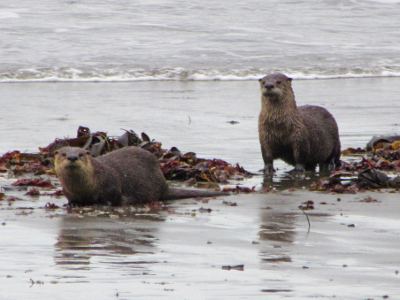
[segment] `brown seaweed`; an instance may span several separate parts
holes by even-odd
[[[45,174],[54,175],[54,160],[53,151],[65,146],[81,147],[89,150],[93,156],[99,156],[127,146],[135,146],[140,147],[152,153],[159,161],[161,169],[166,179],[184,181],[191,185],[209,184],[215,185],[229,183],[230,180],[241,181],[253,175],[238,164],[234,165],[220,159],[210,159],[198,158],[195,152],[182,153],[177,147],[173,147],[168,150],[162,148],[162,143],[150,138],[146,133],[137,134],[133,131],[122,129],[124,133],[119,136],[108,136],[106,132],[99,131],[92,133],[88,127],[79,126],[76,138],[57,139],[45,147],[39,149],[39,153],[22,153],[18,151],[9,152],[0,157],[0,173],[10,172],[15,176],[23,176],[28,173],[38,175]],[[376,139],[369,143],[374,146],[370,150],[359,148],[349,148],[343,151],[341,166],[337,167],[336,172],[327,178],[321,178],[311,185],[311,190],[341,193],[354,193],[363,189],[392,188],[400,188],[400,177],[390,177],[385,173],[390,172],[394,174],[400,173],[400,142],[397,136]],[[254,188],[239,187],[225,187],[225,189],[236,193],[249,193],[254,192]],[[24,179],[18,185],[34,186],[41,183]]]
[[[94,157],[99,156],[127,146],[138,146],[150,152],[159,159],[160,166],[167,180],[190,180],[193,185],[198,181],[221,183],[227,183],[229,179],[241,180],[252,175],[238,164],[232,165],[220,159],[206,159],[198,158],[194,152],[190,152],[183,154],[178,148],[173,147],[169,150],[163,149],[161,143],[151,139],[147,134],[142,133],[140,137],[133,131],[123,129],[124,133],[118,137],[113,137],[109,136],[104,132],[99,132],[91,133],[89,128],[80,126],[77,131],[77,138],[56,139],[51,143],[45,147],[39,147],[40,152],[36,154],[19,153],[19,151],[15,151],[4,154],[0,159],[0,172],[4,173],[11,170],[17,177],[27,173],[44,174],[42,173],[54,174],[54,159],[53,152],[65,146],[81,147],[89,150]]]

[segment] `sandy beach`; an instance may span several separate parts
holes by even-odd
[[[395,299],[399,296],[400,261],[397,251],[400,241],[398,192],[391,190],[342,195],[308,191],[297,185],[295,191],[285,189],[270,193],[243,194],[213,199],[173,201],[166,203],[161,211],[133,211],[121,208],[100,213],[96,211],[69,212],[62,206],[67,203],[66,198],[45,196],[35,197],[24,195],[26,191],[3,191],[7,197],[17,197],[16,201],[0,200],[0,248],[1,254],[0,286],[7,289],[6,299],[81,298],[114,299],[260,299],[304,298],[341,299]],[[90,83],[14,83],[1,85],[6,114],[0,117],[1,153],[14,150],[36,152],[57,138],[74,137],[79,125],[118,136],[123,133],[122,128],[147,133],[151,138],[162,142],[164,148],[177,147],[183,152],[194,151],[199,157],[223,159],[233,164],[238,163],[254,173],[262,168],[257,129],[257,120],[260,107],[259,89],[257,81],[213,82],[150,82]],[[339,125],[342,147],[363,147],[374,134],[395,134],[398,129],[396,88],[399,78],[350,79],[293,81],[298,104],[322,105],[331,111]],[[306,215],[297,207],[310,199],[316,208],[307,212],[311,226],[309,230]],[[262,186],[263,176],[255,176],[241,183],[245,186]],[[281,175],[292,168],[278,161],[279,172],[273,183],[278,188]],[[14,181],[5,175],[0,178],[0,186],[8,186]],[[45,209],[46,203],[54,203],[59,209]],[[227,122],[234,120],[240,123],[233,125]]]
[[[43,208],[47,202],[58,203],[63,200],[46,197],[35,199],[27,197],[9,204],[3,200],[1,211],[1,236],[2,268],[0,272],[0,282],[8,291],[6,299],[20,298],[31,299],[54,297],[58,299],[70,299],[75,296],[102,299],[240,299],[288,298],[382,299],[385,295],[395,300],[398,295],[400,261],[396,251],[399,243],[398,194],[387,191],[349,195],[336,195],[298,190],[266,194],[235,195],[217,199],[176,201],[168,203],[162,211],[133,213],[122,209],[106,212],[67,213],[64,209],[48,210]],[[309,231],[306,217],[298,208],[304,201],[314,200],[315,210],[307,211],[311,226]]]

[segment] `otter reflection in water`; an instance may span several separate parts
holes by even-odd
[[[158,225],[165,220],[163,216],[159,214],[145,215],[129,215],[129,213],[124,213],[122,218],[112,218],[118,215],[114,212],[103,212],[97,216],[71,214],[63,216],[60,225],[60,230],[58,241],[55,245],[55,254],[54,258],[57,265],[74,270],[86,270],[91,269],[91,261],[93,257],[102,257],[103,262],[107,264],[122,264],[128,267],[130,273],[142,274],[146,269],[145,265],[155,263],[150,259],[155,250],[156,234],[158,230]]]

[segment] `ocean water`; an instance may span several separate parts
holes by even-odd
[[[256,79],[265,74],[278,71],[302,79],[323,78],[383,76],[400,76],[400,0],[336,0],[324,1],[314,0],[260,1],[254,0],[226,1],[132,0],[21,0],[17,1],[3,1],[0,5],[0,82],[31,81],[126,81],[149,80],[246,80]]]
[[[92,132],[99,131],[106,132],[112,136],[118,136],[125,132],[121,129],[133,130],[137,133],[145,132],[153,139],[163,143],[163,148],[168,149],[175,146],[185,153],[191,151],[196,152],[199,157],[223,159],[233,164],[238,163],[250,171],[256,172],[263,167],[258,135],[258,117],[260,110],[261,95],[258,81],[141,81],[137,82],[25,82],[0,84],[2,92],[2,109],[3,113],[0,117],[0,153],[15,150],[31,152],[38,152],[38,147],[43,147],[53,142],[55,138],[76,137],[76,132],[79,126],[89,127]],[[398,87],[400,83],[400,77],[388,78],[359,78],[316,80],[294,80],[292,84],[298,105],[312,104],[326,107],[334,116],[338,124],[342,148],[359,147],[363,148],[372,136],[385,134],[390,135],[400,134]],[[278,160],[275,164],[278,168],[292,169]],[[233,125],[229,121],[239,122]]]

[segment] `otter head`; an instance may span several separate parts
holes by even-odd
[[[64,147],[54,152],[55,158],[55,171],[66,168],[71,169],[81,168],[90,164],[90,151],[81,148],[69,147]]]
[[[264,96],[271,99],[272,100],[278,100],[284,94],[285,90],[285,85],[289,83],[290,84],[292,80],[292,78],[290,78],[283,74],[279,73],[277,74],[271,74],[266,76],[261,79],[259,79],[261,91]]]

